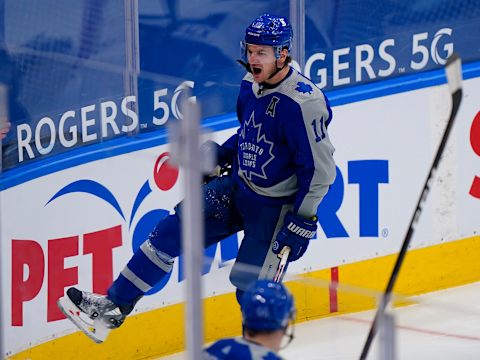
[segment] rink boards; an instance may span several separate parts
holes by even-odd
[[[137,141],[158,144],[118,155],[113,149],[95,154],[78,155],[92,157],[87,163],[68,157],[29,177],[24,174],[3,182],[1,195],[1,237],[2,334],[6,353],[1,355],[14,359],[83,358],[141,358],[178,351],[184,344],[183,290],[184,276],[178,260],[170,277],[139,302],[135,313],[103,345],[96,345],[76,331],[55,306],[66,287],[78,284],[80,288],[104,292],[161,215],[168,213],[181,198],[183,173],[167,165],[168,147],[165,135],[150,135]],[[374,291],[383,289],[402,242],[451,106],[446,86],[442,85],[398,93],[334,106],[334,118],[328,131],[336,148],[337,179],[319,211],[319,233],[304,257],[291,265],[286,279],[296,298],[299,320],[374,307]],[[464,97],[450,141],[415,233],[396,291],[406,296],[480,280],[480,228],[480,77],[464,80]],[[203,280],[206,314],[206,340],[240,333],[240,316],[228,275],[242,234],[208,250],[206,255],[214,259],[205,267]],[[216,140],[223,141],[236,129],[214,127]],[[350,287],[335,289],[327,286],[332,279]],[[315,279],[308,284],[299,278]]]

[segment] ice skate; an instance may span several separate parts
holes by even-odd
[[[68,289],[66,295],[58,300],[57,304],[61,311],[83,332],[90,338],[97,343],[102,343],[107,337],[110,331],[121,326],[127,314],[124,310],[124,312],[114,303],[105,296],[93,293],[81,291],[73,287]]]

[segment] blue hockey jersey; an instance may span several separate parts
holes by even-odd
[[[263,346],[246,340],[242,338],[226,338],[218,341],[206,349],[204,350],[202,360],[219,360],[223,359],[228,360],[282,360],[282,358]]]
[[[294,203],[294,212],[309,218],[316,215],[317,207],[335,178],[336,170],[333,158],[334,148],[331,144],[327,128],[333,116],[327,99],[321,90],[308,79],[291,67],[287,76],[278,84],[272,87],[255,83],[251,74],[247,74],[242,81],[237,103],[237,114],[240,124],[238,131],[222,145],[224,153],[234,157],[233,161],[234,175],[239,185],[257,200],[269,203]]]

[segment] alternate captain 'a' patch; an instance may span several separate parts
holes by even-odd
[[[277,103],[281,100],[278,97],[274,96],[273,95],[269,105],[268,106],[266,112],[266,114],[272,116],[270,117],[275,117],[275,111]]]
[[[303,82],[298,82],[295,90],[302,93],[307,93],[311,94],[313,91],[312,86]]]

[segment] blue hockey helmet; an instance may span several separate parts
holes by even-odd
[[[259,331],[273,331],[284,328],[288,325],[289,321],[294,319],[295,312],[294,301],[292,296],[285,287],[284,285],[268,280],[257,280],[243,295],[241,303],[241,308],[243,320],[243,326],[248,329]]]
[[[279,59],[282,49],[290,50],[292,41],[293,33],[291,26],[286,18],[282,17],[279,17],[266,13],[256,19],[246,28],[245,37],[241,42],[242,59],[247,63],[247,57],[246,52],[247,48],[247,44],[262,45],[268,45],[274,48],[275,57]]]

